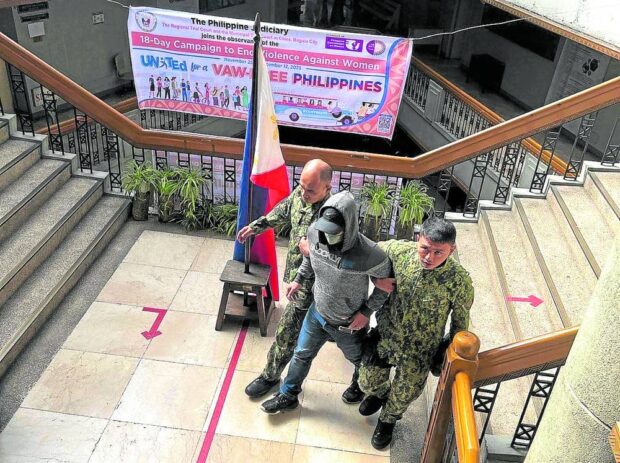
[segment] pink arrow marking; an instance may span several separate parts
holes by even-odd
[[[529,295],[528,297],[524,297],[510,296],[506,297],[507,302],[508,301],[519,302],[529,302],[532,307],[536,307],[540,305],[540,304],[544,302],[543,300],[534,295]]]
[[[167,309],[163,309],[147,307],[144,307],[143,310],[144,311],[157,313],[157,316],[152,326],[149,331],[143,331],[141,334],[148,340],[149,340],[157,336],[162,334],[158,329],[164,317],[167,312]]]

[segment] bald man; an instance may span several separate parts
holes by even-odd
[[[331,194],[332,168],[321,159],[313,159],[305,165],[300,178],[299,185],[267,215],[259,218],[240,230],[236,239],[243,244],[252,235],[261,233],[270,228],[281,228],[289,224],[291,231],[286,266],[283,279],[285,283],[293,283],[304,256],[308,254],[306,235],[309,225],[316,220],[319,210]],[[282,372],[292,358],[302,324],[308,309],[313,301],[312,291],[313,279],[306,281],[297,293],[295,298],[287,304],[276,329],[275,340],[270,349],[267,358],[267,363],[262,373],[246,387],[245,392],[250,398],[257,398],[265,395],[279,384]],[[363,398],[363,394],[357,385],[357,369],[350,385],[344,392],[342,398],[345,403],[359,403]]]

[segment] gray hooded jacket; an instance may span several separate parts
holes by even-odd
[[[341,213],[345,221],[344,240],[340,251],[329,249],[324,240],[320,240],[320,233],[313,223],[308,229],[308,238],[310,246],[310,257],[304,257],[295,279],[299,283],[304,279],[315,277],[313,292],[317,310],[329,323],[337,326],[349,324],[352,316],[359,311],[368,316],[382,306],[388,294],[376,288],[368,298],[369,277],[385,278],[390,276],[391,264],[386,254],[372,241],[359,232],[357,208],[353,196],[348,192],[341,192],[328,199],[319,212],[320,218],[327,207],[335,208]]]

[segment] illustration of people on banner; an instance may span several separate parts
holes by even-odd
[[[408,39],[308,29],[292,26],[263,23],[261,29],[262,44],[269,72],[278,124],[325,130],[335,130],[391,138],[393,133],[411,56],[411,43]],[[246,120],[250,96],[253,31],[251,21],[148,8],[130,8],[128,26],[135,85],[140,109],[160,109]]]

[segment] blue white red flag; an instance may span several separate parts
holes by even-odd
[[[266,214],[283,199],[289,195],[290,191],[288,175],[280,146],[278,129],[268,72],[262,50],[260,45],[256,71],[257,87],[256,109],[250,103],[246,132],[239,212],[237,222],[237,230],[259,217]],[[274,300],[279,300],[278,274],[274,231],[270,230],[257,236],[254,240],[251,252],[251,262],[270,265],[272,269],[270,277],[270,287]],[[252,124],[254,111],[257,112],[257,124],[255,150],[252,157],[250,152],[252,145]],[[244,262],[244,245],[236,241],[234,252],[234,260]],[[249,209],[247,200],[251,181],[253,185],[252,203]]]

